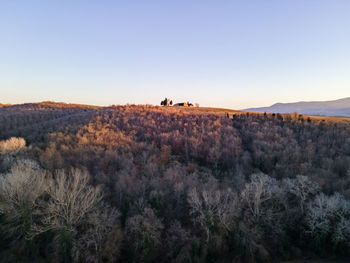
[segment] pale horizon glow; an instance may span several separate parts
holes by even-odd
[[[106,0],[96,1],[86,0],[68,1],[20,0],[0,3],[0,103],[7,104],[47,101],[87,104],[105,106],[116,104],[159,104],[165,96],[176,102],[189,101],[205,106],[238,109],[269,106],[277,102],[324,101],[350,97],[350,1],[344,0],[328,1],[324,0],[214,1],[185,0],[173,1],[114,1]]]

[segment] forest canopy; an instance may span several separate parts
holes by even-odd
[[[218,111],[198,108],[186,109],[140,105],[113,106],[104,108],[47,103],[1,107],[0,112],[0,256],[2,262],[256,262],[311,258],[348,258],[350,253],[350,120],[307,116],[296,114],[266,114]]]

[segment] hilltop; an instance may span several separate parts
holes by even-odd
[[[256,114],[261,115],[266,112],[269,115],[277,112],[285,116],[289,115],[289,112],[293,113],[297,112],[303,114],[303,118],[310,118],[316,121],[320,121],[325,120],[335,122],[346,122],[350,121],[350,115],[336,116],[325,114],[312,114],[304,113],[301,111],[290,110],[290,111],[282,110],[278,111],[275,106],[283,105],[285,104],[277,103],[272,106],[270,106],[277,110],[269,110],[270,107],[262,108],[252,108],[244,110],[239,110],[223,108],[207,107],[189,107],[175,106],[167,107],[147,105],[129,105],[141,108],[145,106],[149,108],[154,108],[162,111],[180,114],[212,114],[224,116],[230,115],[229,116],[245,114]],[[101,106],[82,104],[60,102],[48,101],[39,102],[18,104],[0,104],[0,111],[5,112],[10,112],[13,114],[17,114],[25,112],[34,111],[33,114],[53,111],[58,112],[80,113],[84,111],[94,112],[121,107],[124,107],[121,105]],[[326,104],[340,107],[340,105],[346,105],[350,98],[342,100],[331,102]],[[308,102],[299,102],[302,104],[308,104]],[[321,104],[310,102],[316,105],[320,105]],[[292,109],[300,108],[296,107]],[[288,103],[287,105],[292,103]]]
[[[94,109],[101,108],[100,106],[81,104],[76,104],[61,102],[47,101],[44,101],[40,102],[27,103],[19,104],[1,104],[0,102],[0,108],[15,109],[25,110],[26,109],[45,109],[53,108],[51,109],[58,108],[78,108],[83,109],[81,108],[90,109]]]

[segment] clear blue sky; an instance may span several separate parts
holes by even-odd
[[[141,104],[157,104],[166,96],[176,101],[188,100],[206,106],[237,108],[268,105],[277,102],[287,102],[303,100],[324,100],[350,97],[350,0],[344,0],[283,0],[229,1],[211,0],[138,1],[96,0],[41,0],[11,0],[0,2],[0,103],[17,103],[50,100],[103,105],[132,103]]]

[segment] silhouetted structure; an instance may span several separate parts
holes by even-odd
[[[181,103],[177,103],[173,106],[191,107],[195,106],[191,103],[189,102],[183,102]]]
[[[161,105],[164,106],[172,106],[173,103],[172,100],[170,100],[166,98],[164,99],[166,100],[161,101]]]

